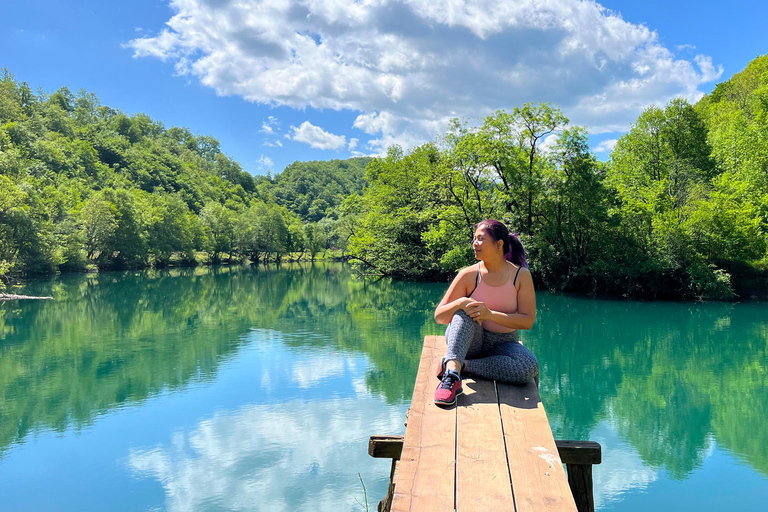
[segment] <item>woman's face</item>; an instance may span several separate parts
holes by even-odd
[[[495,254],[500,251],[503,242],[494,240],[485,229],[478,228],[475,232],[472,244],[476,259],[482,259],[483,255]]]

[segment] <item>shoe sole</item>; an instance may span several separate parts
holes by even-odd
[[[445,401],[434,400],[435,405],[441,406],[443,405],[448,406],[453,405],[456,403],[458,396],[462,395],[463,393],[463,389],[459,389],[461,390],[458,390],[454,397],[453,401],[449,402]]]

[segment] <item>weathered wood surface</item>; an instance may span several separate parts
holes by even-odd
[[[504,435],[510,467],[517,512],[545,510],[550,511],[574,511],[576,507],[548,421],[535,384],[531,381],[524,386],[513,386],[502,383],[497,383],[500,413],[504,427]]]
[[[586,465],[601,464],[601,446],[598,442],[588,441],[555,440],[555,442],[561,459],[565,464]]]
[[[576,502],[578,512],[594,512],[593,480],[592,475],[592,465],[574,464],[568,464],[567,469],[568,481]]]
[[[434,403],[434,390],[437,383],[434,372],[442,355],[438,338],[434,336],[428,336],[425,340],[412,400],[391,510],[395,512],[416,511],[445,511],[454,509],[456,409],[440,410]]]
[[[445,410],[434,405],[433,398],[437,381],[434,375],[438,362],[445,349],[443,337],[428,336],[425,341],[397,474],[391,511],[408,511],[453,510],[460,512],[473,510],[492,511],[577,511],[535,383],[531,382],[525,386],[510,386],[483,380],[464,380],[465,395],[459,397],[457,407]],[[387,450],[396,452],[393,438]],[[368,450],[377,452],[376,445]]]
[[[460,405],[456,408],[458,416],[456,438],[457,463],[456,486],[456,510],[481,510],[487,512],[505,512],[513,509],[514,503],[505,449],[502,424],[499,412],[496,392],[492,381],[478,381],[467,379],[463,381],[464,389],[464,396],[460,397]]]
[[[567,466],[568,483],[575,501],[578,512],[594,512],[594,503],[592,469],[592,464],[601,464],[601,447],[599,443],[587,441],[554,440],[562,462]],[[369,441],[369,455],[376,458],[392,458],[392,469],[390,473],[390,483],[386,497],[379,504],[378,512],[389,512],[397,474],[396,467],[401,454],[405,436],[399,435],[372,435]]]
[[[396,435],[372,435],[369,440],[369,445],[368,452],[371,457],[378,458],[388,458],[396,460],[399,460],[401,456],[403,446],[404,436]]]
[[[591,441],[582,441],[554,440],[562,462],[567,465],[592,465],[601,463],[601,444]],[[375,458],[387,458],[399,460],[402,450],[404,440],[404,436],[400,435],[371,435],[369,441],[369,455]]]

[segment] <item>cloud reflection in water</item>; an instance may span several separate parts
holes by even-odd
[[[374,433],[401,432],[403,423],[402,412],[382,407],[381,401],[372,397],[360,397],[356,399],[339,399],[324,401],[292,401],[281,404],[244,406],[236,411],[218,413],[200,422],[190,432],[175,432],[171,444],[133,450],[129,456],[129,465],[136,476],[156,478],[165,488],[167,510],[177,512],[221,507],[232,510],[258,510],[281,511],[306,510],[361,510],[354,497],[363,502],[363,495],[357,473],[361,472],[368,488],[370,506],[374,507],[379,497],[372,489],[386,489],[386,476],[373,480],[366,478],[366,469],[373,467],[367,452],[367,438]]]
[[[594,481],[593,479],[594,499],[596,509],[600,509],[610,504],[621,501],[628,492],[645,490],[648,486],[658,479],[658,472],[645,464],[632,446],[621,440],[613,426],[604,422],[595,429],[590,439],[600,443],[602,447],[602,463],[593,467]]]

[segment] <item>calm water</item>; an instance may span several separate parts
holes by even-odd
[[[401,434],[424,335],[443,333],[430,316],[446,285],[352,279],[342,266],[291,266],[276,268],[225,268],[81,275],[30,283],[23,292],[54,295],[56,301],[0,304],[0,510],[162,510],[365,511],[364,482],[372,511],[386,490],[390,462],[367,456],[367,439],[370,434]],[[768,492],[768,304],[689,304],[606,301],[540,294],[537,326],[522,337],[542,363],[541,392],[556,438],[596,440],[603,445],[603,464],[595,468],[596,503],[603,511],[764,510]]]

